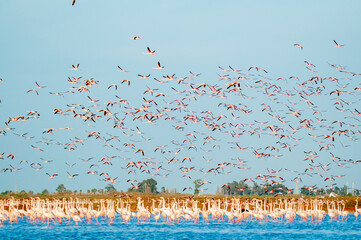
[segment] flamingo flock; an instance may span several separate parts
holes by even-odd
[[[182,180],[180,188],[185,192],[191,192],[193,179],[203,179],[200,192],[205,192],[215,183],[224,187],[230,186],[221,182],[229,176],[261,185],[264,189],[271,185],[300,183],[304,181],[311,193],[334,188],[346,175],[347,171],[361,162],[355,151],[359,141],[361,112],[359,104],[361,87],[359,80],[361,73],[347,70],[345,66],[328,63],[329,71],[336,75],[321,74],[310,60],[303,60],[305,73],[301,76],[277,76],[259,66],[246,67],[244,71],[231,66],[218,68],[220,72],[214,80],[202,79],[203,74],[188,70],[180,76],[162,64],[161,51],[142,45],[143,37],[135,36],[129,39],[140,44],[139,53],[142,57],[152,59],[153,63],[142,73],[132,73],[129,66],[114,63],[114,74],[118,74],[116,80],[100,80],[84,76],[86,67],[79,63],[69,64],[68,75],[77,75],[64,77],[64,81],[48,91],[49,87],[37,80],[24,90],[22,96],[30,102],[41,99],[45,104],[52,101],[56,105],[53,110],[39,110],[37,105],[22,114],[15,114],[16,109],[7,109],[10,117],[1,119],[4,123],[0,128],[0,136],[4,142],[23,146],[22,150],[4,151],[0,156],[1,173],[8,179],[17,178],[25,172],[24,177],[39,173],[42,179],[50,181],[68,178],[75,183],[80,177],[113,184],[132,189],[139,189],[138,181],[147,178]],[[346,46],[333,40],[337,52]],[[294,47],[303,50],[308,47],[295,42]],[[6,108],[7,100],[1,99],[0,106]],[[0,79],[0,87],[6,87],[6,80]],[[65,156],[62,160],[54,161],[55,156]],[[32,126],[41,122],[42,130]],[[63,168],[56,167],[55,162],[62,164]],[[292,194],[292,187],[286,191]]]
[[[310,221],[314,223],[319,223],[325,220],[330,221],[347,221],[351,213],[345,210],[345,200],[307,199],[259,199],[255,198],[243,200],[238,198],[224,199],[204,199],[202,202],[194,199],[166,199],[162,197],[148,200],[153,203],[149,206],[145,207],[143,199],[138,196],[136,206],[134,201],[119,199],[100,199],[94,200],[73,198],[67,199],[47,199],[33,198],[20,200],[12,198],[0,200],[0,225],[17,223],[19,219],[24,219],[33,224],[41,223],[54,224],[86,224],[95,221],[98,225],[100,221],[112,224],[116,221],[120,221],[127,224],[136,222],[141,223],[151,222],[172,224],[186,222],[201,223],[225,222],[228,223],[245,223],[249,221],[274,222]],[[357,198],[354,213],[355,221],[358,221],[358,215],[361,214],[361,208],[358,208],[358,200]]]

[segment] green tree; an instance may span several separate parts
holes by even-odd
[[[24,190],[21,191],[16,194],[19,195],[22,197],[27,197],[28,195],[28,193]]]
[[[264,186],[256,184],[258,183],[253,183],[253,187],[249,186],[243,181],[237,182],[238,181],[234,181],[223,185],[221,189],[222,190],[222,194],[231,195],[271,195],[279,193],[286,194],[288,189],[287,188],[287,187],[282,184],[275,184]]]
[[[149,193],[157,193],[157,189],[156,184],[157,186],[157,181],[152,178],[149,179],[145,180],[143,180],[143,181],[139,183],[139,188],[141,192],[147,193],[151,192]]]
[[[344,186],[340,188],[339,194],[342,195],[347,195],[347,187],[345,184]]]
[[[42,192],[43,195],[49,194],[49,191],[46,189],[45,188]]]
[[[303,186],[301,189],[300,193],[304,195],[310,195],[310,192],[308,188],[305,187],[307,186]]]
[[[267,187],[267,191],[266,191],[268,195],[278,194],[279,193],[286,194],[288,189],[285,185],[281,184],[273,184],[268,186]]]
[[[232,195],[248,195],[251,193],[251,189],[249,187],[244,181],[236,182],[238,181],[233,181],[233,182],[225,184],[222,188],[222,192],[223,194]]]
[[[117,191],[115,187],[113,186],[115,185],[109,184],[105,187],[105,191],[108,192],[113,192]]]
[[[58,187],[56,189],[57,192],[62,193],[66,191],[67,190],[65,186],[63,185],[65,184],[62,184],[58,185]]]
[[[193,181],[195,187],[194,190],[194,194],[199,194],[199,188],[201,187],[202,181],[201,179],[197,179]]]
[[[316,195],[323,195],[327,192],[322,188],[320,190],[319,188],[316,192]]]

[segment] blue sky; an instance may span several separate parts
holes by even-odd
[[[147,143],[139,134],[128,137],[121,131],[112,128],[112,124],[104,118],[89,126],[71,116],[59,116],[52,113],[55,108],[67,109],[66,105],[79,103],[90,107],[87,96],[100,100],[101,107],[93,109],[94,113],[104,107],[105,102],[117,100],[116,95],[128,100],[131,107],[140,108],[144,98],[153,99],[149,94],[143,94],[147,87],[154,88],[167,95],[164,99],[169,102],[180,97],[170,87],[185,91],[189,86],[170,83],[158,84],[152,77],[162,80],[162,76],[175,74],[178,78],[190,76],[189,71],[202,74],[190,81],[195,85],[206,83],[227,89],[227,81],[220,80],[217,74],[229,74],[231,78],[237,78],[237,74],[223,72],[217,67],[240,69],[242,74],[252,73],[251,80],[269,78],[268,81],[293,91],[301,83],[313,76],[344,78],[340,84],[348,84],[348,91],[360,86],[360,77],[341,73],[327,63],[345,65],[347,71],[359,73],[361,46],[359,1],[349,1],[341,5],[338,1],[302,1],[297,2],[241,1],[212,2],[206,1],[113,1],[77,0],[75,6],[71,6],[71,1],[1,1],[0,6],[0,51],[0,76],[4,81],[0,86],[0,117],[2,122],[13,116],[26,115],[26,111],[35,110],[40,113],[40,119],[32,119],[22,123],[9,123],[15,129],[0,137],[0,153],[17,155],[13,161],[5,157],[0,163],[1,170],[11,165],[22,170],[0,173],[0,190],[12,189],[16,181],[19,189],[40,191],[46,188],[52,192],[60,182],[70,189],[102,188],[109,182],[101,181],[102,177],[85,174],[91,164],[82,162],[80,158],[94,157],[92,163],[99,165],[98,172],[108,172],[111,178],[118,177],[117,189],[124,190],[131,186],[125,181],[130,178],[139,181],[151,177],[146,174],[127,174],[126,162],[142,160],[140,155],[123,146],[124,142],[134,141],[135,145],[146,150],[146,157],[154,157],[155,167],[162,166],[170,171],[167,177],[154,176],[160,186],[180,189],[191,185],[195,178],[205,178],[213,183],[205,187],[211,192],[224,183],[268,173],[266,169],[288,168],[302,172],[309,167],[303,151],[319,150],[319,144],[310,139],[308,133],[320,136],[330,131],[319,124],[315,132],[299,131],[296,137],[303,138],[291,153],[281,148],[281,158],[258,159],[253,156],[252,150],[278,142],[275,138],[263,134],[260,138],[246,134],[236,139],[223,132],[211,132],[201,124],[188,124],[182,132],[174,130],[175,123],[161,119],[155,125],[134,121],[128,115],[125,126],[134,129],[138,127],[144,132],[143,137],[153,139]],[[265,113],[260,111],[262,103],[270,102],[260,89],[254,89],[243,86],[243,94],[255,97],[254,101],[230,95],[226,100],[200,96],[197,101],[187,100],[189,110],[194,111],[200,116],[202,110],[211,110],[215,116],[226,114],[228,122],[249,124],[255,121],[274,121]],[[167,144],[170,152],[178,148],[170,141],[189,139],[185,135],[195,131],[214,136],[221,146],[208,154],[199,149],[203,146],[200,134],[196,143],[198,150],[182,150],[182,157],[194,157],[193,161],[185,165],[207,170],[236,157],[245,159],[250,170],[243,170],[227,167],[224,171],[231,174],[214,174],[191,173],[192,179],[183,178],[179,168],[182,164],[167,164],[165,158],[171,156],[154,153],[154,147]],[[356,132],[353,141],[343,136],[337,138],[334,149],[319,153],[322,164],[332,163],[332,168],[322,178],[316,175],[303,177],[303,184],[325,186],[324,178],[334,175],[347,175],[335,181],[340,185],[353,182],[358,188],[361,184],[357,174],[361,167],[348,163],[344,169],[330,160],[330,152],[343,159],[360,160],[359,140]],[[331,121],[342,119],[353,114],[336,111],[329,92],[339,87],[333,81],[326,81],[324,96],[311,97],[324,112],[322,117],[327,119],[326,125],[336,127]],[[83,80],[93,78],[99,81],[98,87],[91,87],[89,93],[66,94],[62,97],[49,94],[49,92],[65,92],[73,86],[67,82],[68,77],[79,77]],[[105,146],[102,141],[87,138],[87,132],[98,131],[105,136],[113,135],[122,137],[117,147],[131,151],[124,153]],[[238,114],[241,118],[232,122],[229,111],[222,110],[217,104],[225,101],[229,103],[243,104],[254,111],[249,115]],[[68,152],[60,146],[41,144],[42,137],[64,144],[77,138],[86,139],[85,145],[78,145],[74,151]],[[341,99],[354,104],[344,107],[351,110],[360,109],[359,92]],[[293,125],[298,125],[300,120],[290,117],[282,104],[271,103],[278,115],[287,116]],[[307,104],[298,99],[295,108],[304,112],[306,118],[315,119]],[[45,128],[57,128],[71,127],[75,130],[60,130],[48,135],[41,134]],[[288,180],[284,183],[291,188],[295,185],[290,180],[297,176],[283,170],[282,175]],[[247,69],[251,66],[260,66],[269,72],[261,76]],[[99,160],[106,156],[116,156],[112,166],[104,165]],[[47,88],[39,89],[39,96],[26,91],[35,87],[35,81]],[[249,149],[241,152],[231,149],[233,140]],[[317,73],[310,73],[305,67],[304,60],[316,65]],[[111,112],[119,112],[119,119],[127,110],[122,107],[111,107]],[[30,166],[31,162],[44,164],[43,169],[36,171]],[[156,56],[144,55],[147,46],[156,51]],[[168,113],[181,120],[187,113],[179,112]],[[16,135],[26,132],[35,138],[26,140]],[[119,90],[107,89],[108,84],[118,83]],[[154,70],[158,61],[165,66],[165,70]],[[131,87],[119,83],[124,79],[132,80]],[[300,80],[276,81],[296,75]],[[67,172],[80,174],[74,179],[67,178]],[[80,63],[79,71],[71,71],[71,65]],[[53,179],[49,179],[45,172],[60,174]],[[151,75],[150,79],[139,79],[137,74]],[[124,73],[117,71],[117,64],[130,72]],[[358,124],[357,118],[344,120],[351,124]],[[333,40],[346,46],[336,49]],[[51,159],[52,163],[42,163],[40,158]],[[165,102],[153,97],[163,107],[167,107]],[[295,43],[302,44],[303,50],[293,47]],[[44,152],[35,151],[31,145],[41,148]],[[202,157],[213,158],[210,163],[205,162]],[[142,36],[140,40],[130,40],[134,36]],[[66,163],[75,165],[71,169]],[[27,159],[28,164],[19,162]],[[286,103],[288,99],[279,97]],[[344,149],[341,144],[350,146]],[[2,123],[0,129],[7,127]]]

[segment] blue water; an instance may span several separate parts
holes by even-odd
[[[240,223],[228,223],[224,222],[220,223],[215,222],[207,224],[201,222],[197,224],[190,222],[184,222],[175,224],[155,223],[156,222],[138,224],[136,220],[132,220],[129,224],[125,224],[118,218],[113,225],[109,225],[107,221],[103,221],[98,224],[94,221],[90,223],[81,222],[77,227],[74,222],[54,225],[52,222],[47,227],[47,223],[39,223],[33,224],[24,219],[15,224],[5,223],[0,228],[0,239],[88,239],[155,239],[159,240],[164,239],[207,239],[211,240],[216,239],[328,239],[361,239],[361,221],[356,222],[353,215],[346,221],[333,221],[331,222],[327,219],[320,223],[304,222],[297,220],[292,223],[267,222],[251,221]]]

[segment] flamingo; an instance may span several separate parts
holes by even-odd
[[[339,44],[334,40],[332,41],[335,43],[335,47],[343,47],[345,45],[341,45]]]

